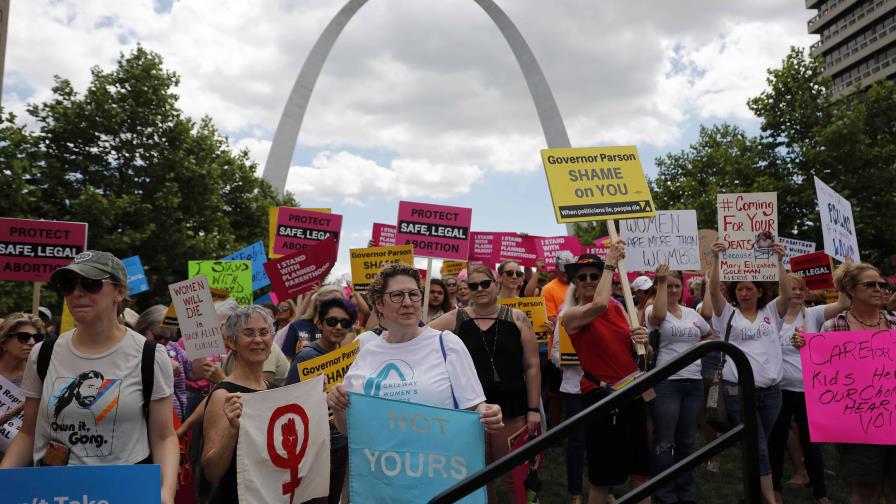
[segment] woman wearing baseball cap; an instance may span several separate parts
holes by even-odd
[[[153,463],[161,465],[161,499],[163,503],[173,503],[178,467],[179,451],[172,420],[173,370],[163,346],[147,345],[145,337],[124,326],[119,319],[127,303],[127,275],[123,263],[111,253],[99,251],[87,251],[77,255],[71,264],[57,270],[51,275],[50,282],[63,295],[77,325],[73,330],[36,345],[29,356],[22,385],[26,398],[22,429],[3,458],[2,468],[33,465],[99,465]],[[146,369],[143,363],[152,359],[152,389],[145,395],[143,373],[133,371]],[[151,400],[147,406],[144,396]]]

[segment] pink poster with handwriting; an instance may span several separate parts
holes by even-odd
[[[877,330],[873,331],[851,331],[804,334],[806,343],[801,352],[801,357],[810,435],[812,442],[832,442],[891,445],[896,444],[896,427],[894,411],[896,404],[896,330]]]
[[[580,255],[582,251],[582,247],[578,238],[574,236],[558,236],[554,237],[540,237],[535,239],[536,252],[539,258],[544,259],[544,264],[543,271],[550,272],[556,270],[556,258],[559,253],[563,251],[569,251],[574,257]]]
[[[74,222],[5,218],[0,218],[0,280],[9,281],[47,282],[54,271],[71,263],[76,256],[85,251],[87,240],[87,224]]]
[[[372,234],[372,239],[374,243],[374,246],[378,247],[395,246],[395,239],[397,228],[393,225],[378,223],[373,223]]]
[[[472,209],[459,207],[400,201],[397,222],[396,245],[413,244],[415,256],[465,261],[469,258],[469,244]]]
[[[278,209],[273,251],[276,254],[286,255],[306,249],[332,236],[338,245],[343,216],[287,207],[279,207]]]
[[[505,233],[496,233],[497,237],[496,241],[498,248],[497,258],[499,261],[510,260],[516,261],[521,265],[525,267],[535,267],[537,257],[536,244],[536,237],[530,236],[522,236],[516,233]]]

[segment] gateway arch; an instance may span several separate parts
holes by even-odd
[[[294,84],[279,122],[262,175],[278,191],[283,192],[303,119],[316,81],[332,48],[345,26],[368,0],[349,0],[328,24],[312,48]],[[553,148],[570,147],[568,135],[557,105],[546,79],[534,55],[520,32],[503,10],[491,0],[474,0],[489,16],[496,25],[509,45],[524,76],[539,118],[547,146]]]

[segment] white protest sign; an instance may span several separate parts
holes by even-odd
[[[657,211],[655,217],[624,219],[619,221],[620,237],[625,243],[626,254],[625,259],[626,268],[632,271],[654,271],[659,264],[667,264],[671,270],[700,270],[700,254],[696,210],[671,210],[669,211]]]
[[[772,250],[778,233],[777,202],[777,193],[769,193],[749,193],[717,194],[718,224],[719,240],[725,242],[727,250],[719,256],[721,281],[778,281],[777,259]]]
[[[237,488],[240,503],[299,503],[328,495],[330,467],[330,429],[325,394],[323,390],[324,376],[318,377],[289,386],[242,395],[243,408],[241,416],[236,458]]]
[[[860,255],[852,210],[851,203],[836,192],[815,176],[814,179],[819,207],[821,224],[824,242],[824,251],[840,261],[845,261],[846,254],[850,256],[853,262],[860,263]]]
[[[203,274],[188,280],[169,285],[169,290],[176,313],[186,354],[192,360],[223,354],[225,349],[221,325],[215,310],[207,278]]]
[[[815,252],[816,248],[816,243],[812,242],[783,237],[778,237],[778,241],[785,249],[785,255],[783,262],[785,269],[789,271],[791,270],[790,263],[791,258]]]
[[[25,401],[24,392],[17,386],[0,375],[0,415],[1,415],[16,408]],[[0,452],[5,452],[8,448],[16,434],[20,431],[22,423],[22,413],[8,420],[0,425]]]

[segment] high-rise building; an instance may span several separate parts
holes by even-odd
[[[813,56],[823,56],[825,72],[833,81],[832,93],[837,97],[852,93],[857,84],[862,89],[869,87],[874,81],[885,78],[896,80],[896,0],[805,0],[806,8],[816,10],[817,14],[808,21],[808,33],[820,35],[820,39],[812,45],[810,51]]]

